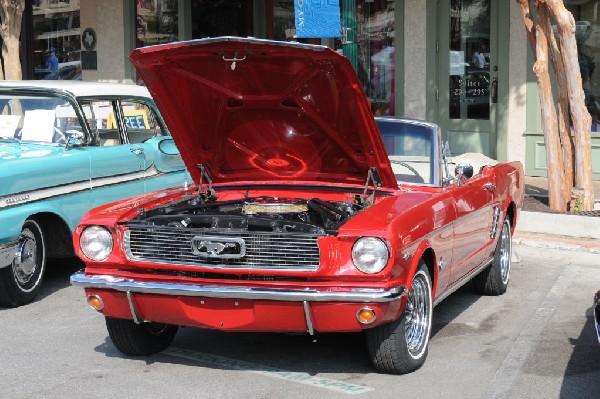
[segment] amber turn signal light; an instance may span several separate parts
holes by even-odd
[[[373,323],[376,319],[376,315],[374,310],[369,308],[362,308],[357,311],[357,312],[356,316],[358,321],[362,324],[369,324]]]
[[[99,296],[95,295],[89,295],[87,298],[87,302],[89,306],[98,311],[102,310],[104,308],[104,304],[102,300]]]

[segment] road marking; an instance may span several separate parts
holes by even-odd
[[[579,271],[579,267],[567,266],[558,278],[543,302],[525,327],[519,335],[488,388],[484,398],[504,398],[510,391],[512,386],[521,373],[527,362],[531,354],[539,343],[540,337],[549,319],[562,300],[568,288]]]
[[[374,390],[373,388],[349,383],[332,379],[311,376],[310,374],[301,372],[294,372],[286,370],[252,363],[230,358],[175,347],[171,347],[163,352],[165,354],[186,359],[219,366],[225,366],[232,369],[247,371],[253,373],[285,380],[290,382],[294,382],[313,386],[353,395],[360,394]]]

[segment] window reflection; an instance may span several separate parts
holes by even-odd
[[[450,12],[450,61],[449,92],[450,104],[449,115],[451,119],[473,119],[488,120],[490,113],[490,75],[489,71],[490,59],[490,15],[491,9],[489,0],[452,0]]]
[[[395,56],[394,3],[386,0],[376,1],[357,1],[357,18],[358,64],[357,72],[364,86],[366,95],[371,103],[372,109],[375,115],[394,115],[394,88]]]
[[[178,31],[178,0],[136,0],[136,31],[137,47],[166,43],[178,40],[179,36]]]
[[[69,80],[81,80],[80,43],[80,0],[34,0],[32,8],[33,14],[33,53],[34,75],[36,79]]]
[[[576,38],[578,50],[578,59],[581,75],[586,107],[592,117],[592,131],[599,131],[600,111],[600,77],[595,69],[596,65],[595,61],[600,54],[600,21],[598,14],[599,0],[590,0],[586,1],[565,1],[567,8],[573,15],[576,21]],[[568,3],[577,4],[572,5]]]

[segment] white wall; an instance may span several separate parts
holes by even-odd
[[[122,0],[81,0],[81,32],[87,28],[91,28],[96,31],[97,41],[96,47],[97,57],[97,70],[83,70],[83,80],[94,81],[121,82],[125,80],[125,62],[129,62],[125,59],[124,40],[124,17],[123,15],[124,5]]]
[[[426,9],[426,1],[422,0],[405,0],[405,7],[404,30],[405,40],[404,57],[405,61],[404,78],[404,104],[405,112],[403,116],[410,118],[421,119],[426,119],[426,22],[427,18]]]
[[[507,161],[521,161],[525,166],[526,142],[524,135],[526,128],[526,89],[527,67],[527,53],[529,50],[529,45],[524,25],[522,19],[520,7],[517,2],[512,1],[510,6],[509,69],[509,93],[508,138]]]

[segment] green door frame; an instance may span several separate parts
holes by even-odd
[[[493,156],[500,161],[506,161],[508,150],[508,111],[509,89],[509,66],[510,8],[510,2],[503,0],[490,0],[496,3],[498,15],[496,23],[498,33],[498,100],[496,114],[496,141],[493,145]],[[438,65],[440,57],[438,40],[447,40],[446,32],[439,32],[439,21],[438,2],[449,0],[427,0],[427,11],[426,24],[427,28],[426,47],[426,77],[427,81],[426,106],[426,119],[439,124],[440,118],[439,86],[440,88]],[[448,139],[444,131],[442,132],[444,139]]]

